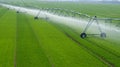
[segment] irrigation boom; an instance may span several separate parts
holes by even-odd
[[[74,12],[76,11],[66,9],[58,8],[44,8],[44,11],[50,12],[49,11],[54,13],[55,14],[59,14],[57,15],[64,14],[62,15],[66,16],[66,14],[73,17],[78,16],[81,18],[82,17],[84,17],[91,20],[88,21],[88,23],[83,31],[80,35],[81,38],[86,38],[87,36],[86,32],[90,26],[91,26],[94,21],[95,21],[100,32],[100,34],[97,34],[98,35],[100,35],[100,37],[105,38],[106,37],[106,33],[102,31],[101,26],[100,28],[100,23],[97,21],[102,20],[106,21],[105,22],[109,20],[111,23],[114,19],[116,21],[120,21],[120,18],[97,18],[97,16],[92,17],[86,14],[83,14],[79,12]],[[38,17],[37,17],[38,15],[39,17],[40,11],[35,18],[36,19],[38,19]],[[94,35],[97,35],[96,34],[91,34]]]
[[[39,15],[41,14],[41,11],[52,12],[52,13],[60,15],[63,14],[63,16],[69,16],[76,17],[77,15],[77,18],[84,18],[89,19],[88,23],[83,31],[80,35],[81,38],[86,38],[87,36],[86,32],[90,26],[91,26],[94,21],[95,21],[100,32],[101,33],[97,35],[99,35],[103,38],[107,37],[106,36],[106,33],[102,31],[101,26],[100,28],[100,23],[97,21],[102,20],[106,21],[105,22],[109,20],[111,23],[114,19],[116,21],[120,21],[120,18],[99,18],[96,16],[92,17],[86,14],[85,14],[71,10],[60,8],[40,8],[37,14],[34,18],[35,19],[39,19]],[[22,0],[21,1],[24,6],[25,6],[25,2]],[[20,7],[17,11],[17,13],[19,13],[21,8]],[[46,19],[47,20],[48,19],[47,15],[45,13]],[[93,33],[92,35],[94,35]],[[96,35],[96,34],[95,33],[95,35]]]

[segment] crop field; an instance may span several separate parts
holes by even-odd
[[[111,25],[106,25],[106,28],[108,27],[109,29],[104,29],[107,34],[107,38],[101,38],[100,36],[96,36],[90,35],[86,38],[84,38],[84,39],[80,37],[80,34],[83,30],[82,26],[85,26],[80,23],[72,23],[72,19],[76,20],[76,19],[69,17],[71,18],[61,17],[59,20],[59,15],[55,14],[56,15],[52,15],[48,13],[48,15],[44,13],[44,9],[42,14],[40,14],[39,19],[33,19],[36,14],[34,10],[32,15],[31,12],[27,9],[25,13],[24,11],[26,10],[23,8],[19,9],[20,10],[24,12],[22,12],[16,13],[17,9],[12,7],[8,9],[8,7],[4,6],[0,6],[0,67],[120,67],[120,42],[119,36],[120,38],[120,32],[119,27],[120,25],[120,21],[110,23],[110,22],[107,23]],[[85,3],[81,4],[81,3],[61,2],[42,2],[38,3],[35,1],[34,3],[33,1],[27,2],[25,1],[26,5],[24,4],[25,5],[22,4],[22,7],[27,7],[26,9],[31,8],[33,8],[31,10],[42,8],[62,8],[72,10],[93,16],[97,15],[98,17],[103,18],[120,18],[120,9],[119,4],[99,4]],[[9,5],[11,4],[15,6],[21,6],[21,5],[17,4],[20,2],[11,2],[13,3],[9,3]],[[91,28],[94,30],[89,30],[92,32],[86,32],[89,33],[96,32],[96,29],[93,29],[94,27]],[[117,29],[119,31],[115,31],[111,30],[113,27],[115,23],[115,30]],[[48,19],[42,17],[41,15],[49,16],[46,18]],[[102,7],[103,8],[98,8],[98,7]],[[81,22],[81,19],[78,20]]]

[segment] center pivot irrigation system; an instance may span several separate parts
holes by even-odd
[[[97,16],[92,17],[86,14],[84,14],[70,10],[59,8],[41,8],[38,13],[34,18],[34,19],[38,19],[40,17],[38,17],[41,12],[41,11],[45,11],[51,13],[63,16],[70,16],[68,17],[72,16],[70,17],[84,18],[89,19],[88,23],[83,31],[80,35],[81,38],[86,38],[88,35],[86,32],[92,24],[94,21],[97,25],[98,29],[100,32],[100,34],[91,34],[92,35],[100,35],[100,37],[105,38],[106,38],[107,35],[106,34],[102,29],[100,25],[99,20],[101,20],[105,21],[105,23],[109,21],[110,22],[114,21],[112,20],[120,21],[120,18],[97,18]],[[90,35],[90,34],[89,34],[89,35]]]
[[[106,22],[108,21],[111,22],[114,20],[116,21],[120,21],[120,18],[97,18],[97,16],[92,17],[86,14],[84,14],[71,10],[59,8],[39,8],[39,12],[37,14],[34,18],[35,20],[38,19],[39,19],[39,15],[40,15],[42,11],[47,12],[61,16],[65,16],[66,18],[66,16],[70,17],[74,17],[75,19],[75,17],[80,18],[89,19],[88,23],[83,31],[80,35],[81,38],[86,38],[88,35],[86,32],[92,24],[94,22],[96,22],[98,28],[100,32],[100,34],[97,34],[98,35],[100,35],[100,37],[105,38],[107,37],[105,36],[107,36],[105,32],[104,33],[101,27],[99,22],[97,21],[102,20]],[[49,17],[45,14],[47,13],[44,13],[46,21],[47,20],[48,20]],[[24,5],[25,6],[26,5],[24,1],[25,0],[21,0],[23,6]],[[17,11],[16,13],[19,13],[21,8],[21,6]],[[96,34],[92,34],[93,35],[95,35],[97,35]]]

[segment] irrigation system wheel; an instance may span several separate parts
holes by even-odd
[[[99,35],[103,38],[106,38],[106,33],[102,33]]]
[[[85,33],[81,33],[80,37],[82,38],[86,38],[87,36],[87,34]]]
[[[15,12],[18,13],[19,13],[19,11]]]
[[[38,19],[37,15],[35,18],[34,16],[34,19]]]

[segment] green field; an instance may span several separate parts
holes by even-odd
[[[80,38],[79,35],[81,31],[80,29],[74,29],[68,26],[63,24],[50,21],[43,19],[34,20],[33,16],[22,13],[17,13],[13,10],[9,10],[0,6],[0,67],[120,67],[120,45],[119,41],[117,42],[112,41],[108,39],[103,39],[99,37],[89,37],[85,39]],[[51,5],[52,3],[45,5],[47,3],[39,3],[41,4],[37,6],[48,8],[53,8],[53,6],[61,8],[65,8],[70,9],[84,13],[88,14],[92,16],[97,15],[101,17],[114,17],[118,18],[120,17],[119,13],[120,7],[117,7],[120,5],[113,5],[109,6],[110,4],[104,5],[106,4],[98,4],[100,5],[94,4],[88,4],[91,6],[84,6],[87,4],[77,4],[71,5],[71,3],[62,3],[63,4],[57,3],[53,3],[53,5]],[[102,6],[107,6],[102,8],[96,8]],[[77,7],[78,5],[82,7]],[[113,9],[111,11],[111,8],[115,8]],[[64,7],[65,5],[66,4],[66,7]]]

